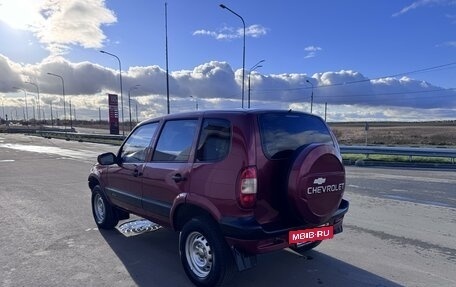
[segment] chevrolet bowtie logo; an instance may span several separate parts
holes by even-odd
[[[319,185],[321,185],[325,183],[326,182],[326,178],[324,178],[320,177],[320,178],[315,179],[313,183]]]

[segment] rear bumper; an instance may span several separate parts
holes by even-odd
[[[223,218],[220,220],[220,224],[222,231],[230,245],[249,253],[255,254],[268,252],[285,248],[289,246],[288,239],[288,231],[305,229],[315,227],[315,225],[306,224],[304,225],[278,228],[273,226],[262,226],[252,217],[248,218]],[[341,203],[336,211],[330,219],[324,224],[332,225],[334,228],[334,234],[342,233],[343,229],[342,225],[344,216],[348,211],[349,207],[349,202],[343,199],[342,199]]]

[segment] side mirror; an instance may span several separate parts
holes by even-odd
[[[109,153],[104,153],[98,156],[97,159],[97,160],[100,165],[111,165],[117,163],[117,159],[116,155],[111,152],[107,152]]]

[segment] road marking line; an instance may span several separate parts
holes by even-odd
[[[27,145],[21,144],[14,144],[9,143],[5,144],[0,144],[0,148],[6,148],[10,149],[37,153],[48,154],[59,155],[63,157],[68,157],[80,159],[96,158],[98,154],[92,151],[86,150],[76,150],[66,149],[58,147],[48,146]]]
[[[0,160],[0,162],[13,162],[16,160]]]
[[[411,181],[431,183],[439,183],[452,184],[456,184],[456,180],[452,179],[439,178],[435,178],[420,176],[399,175],[389,174],[367,173],[356,173],[351,172],[347,173],[347,178],[361,178],[365,179],[366,178],[380,180],[392,180]]]

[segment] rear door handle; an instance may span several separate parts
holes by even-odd
[[[172,178],[176,183],[178,183],[186,180],[186,178],[182,176],[182,175],[178,173],[178,174],[173,175]]]

